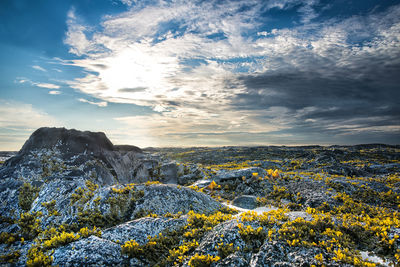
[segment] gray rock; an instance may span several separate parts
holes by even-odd
[[[290,247],[282,241],[274,241],[270,242],[266,241],[260,249],[260,251],[252,256],[250,263],[250,266],[254,267],[263,266],[275,266],[273,267],[282,266],[309,266],[313,264],[318,265],[317,261],[315,260],[315,256],[321,252],[325,256],[325,252],[318,248],[313,247],[309,248],[303,247]],[[330,265],[331,266],[339,266],[337,265]]]
[[[5,178],[17,178],[21,177],[25,180],[31,181],[40,181],[44,182],[59,177],[68,177],[69,179],[84,178],[89,179],[101,185],[107,185],[119,183],[144,182],[155,179],[151,174],[159,162],[153,159],[150,154],[143,154],[139,148],[132,146],[114,146],[104,133],[83,132],[75,130],[68,130],[64,128],[40,128],[31,135],[17,155],[7,160],[2,168],[0,168],[0,177]],[[166,167],[162,170],[167,178],[165,182],[172,182],[176,183],[176,174],[171,166],[165,163]]]
[[[206,234],[202,240],[199,245],[195,250],[193,254],[197,253],[202,254],[206,253],[212,255],[218,255],[216,248],[217,245],[222,242],[225,244],[229,244],[232,243],[234,248],[240,247],[238,248],[241,250],[246,246],[245,242],[242,240],[238,232],[238,227],[237,229],[238,222],[235,220],[231,220],[222,223],[217,226],[210,232]]]
[[[236,197],[232,202],[232,204],[241,208],[248,209],[255,209],[257,206],[257,199],[255,196],[247,195],[243,195],[239,197]]]
[[[216,267],[229,267],[233,266],[238,267],[245,267],[249,266],[249,264],[247,260],[245,258],[243,254],[239,252],[236,252],[217,262]]]
[[[294,220],[298,218],[302,218],[306,221],[311,221],[313,220],[312,215],[306,212],[298,211],[293,211],[286,213],[286,214],[290,220]]]
[[[90,237],[71,243],[66,246],[55,249],[53,256],[54,258],[53,265],[66,266],[115,266],[122,265],[123,262],[127,260],[126,258],[121,255],[121,246],[115,243],[108,240],[103,239],[96,236],[90,236]]]
[[[223,170],[218,171],[216,176],[211,178],[217,182],[218,181],[225,181],[229,180],[242,179],[242,177],[249,178],[253,177],[253,173],[258,173],[258,176],[262,176],[262,177],[266,175],[266,171],[264,169],[257,167],[253,167],[249,168],[246,168],[238,170],[231,171]]]
[[[198,213],[204,213],[208,214],[216,211],[222,207],[222,204],[221,204],[209,196],[200,192],[184,187],[180,187],[173,185],[164,185],[161,184],[157,185],[146,186],[142,185],[137,187],[138,190],[144,190],[144,195],[136,205],[135,212],[142,209],[151,211],[159,215],[164,215],[169,212],[174,213],[183,212],[184,214],[191,210],[192,210]]]
[[[162,232],[166,230],[174,230],[186,224],[187,222],[186,217],[176,219],[168,218],[159,218],[145,217],[133,221],[127,222],[111,228],[107,229],[103,231],[102,238],[111,241],[115,242],[119,241],[120,245],[132,239],[133,239],[140,244],[144,244],[148,242],[148,236],[155,236]]]
[[[166,163],[168,164],[163,164],[160,169],[160,182],[164,183],[173,184],[177,184],[178,168],[176,164],[174,163]]]
[[[327,202],[328,204],[332,204],[336,203],[333,197],[336,193],[328,191],[324,181],[316,180],[311,178],[305,177],[300,180],[279,181],[279,186],[285,186],[288,190],[288,191],[294,195],[298,195],[296,194],[299,193],[299,195],[302,199],[301,203],[304,206],[309,206],[313,208],[319,207],[323,202]]]

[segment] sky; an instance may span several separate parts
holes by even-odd
[[[368,143],[400,144],[400,0],[258,0],[235,1],[221,0],[193,1],[173,0],[169,1],[125,0],[1,0],[0,6],[0,150],[18,150],[33,131],[41,126],[70,128],[105,132],[114,144],[129,144],[141,147],[160,146],[296,145],[316,144],[325,145],[346,145]]]

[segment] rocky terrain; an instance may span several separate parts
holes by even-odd
[[[104,133],[83,132],[61,128],[40,128],[32,134],[18,153],[2,153],[0,164],[0,264],[12,266],[260,266],[400,266],[400,147],[377,144],[352,146],[262,147],[178,148],[145,148],[113,145]]]

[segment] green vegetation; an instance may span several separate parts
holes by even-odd
[[[23,238],[30,240],[34,239],[42,230],[40,223],[41,222],[39,218],[43,214],[40,212],[36,212],[32,213],[22,213],[17,223],[20,228],[20,232]]]
[[[191,267],[206,267],[211,265],[211,264],[220,260],[220,258],[219,256],[203,255],[196,254],[190,258],[189,265]]]
[[[19,251],[17,250],[15,251],[10,251],[9,253],[0,256],[0,263],[5,263],[12,264],[16,262],[19,258],[21,255]]]
[[[20,208],[26,212],[30,210],[33,202],[36,198],[37,197],[40,190],[40,188],[33,186],[29,183],[24,183],[20,188],[18,198]]]
[[[208,232],[212,230],[214,227],[222,222],[232,219],[232,215],[223,213],[219,211],[210,215],[200,214],[190,211],[188,214],[188,224],[176,230],[165,232],[153,237],[150,237],[147,243],[143,245],[139,245],[135,240],[131,240],[122,245],[122,253],[132,257],[140,259],[144,264],[157,265],[177,264],[182,263],[195,248],[199,245],[198,241]],[[195,259],[192,264],[197,264],[197,259]],[[202,265],[193,265],[197,267]]]

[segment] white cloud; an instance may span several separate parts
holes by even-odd
[[[47,70],[43,68],[42,67],[37,65],[34,65],[31,67],[37,70],[44,71],[42,72],[47,72]]]
[[[61,94],[61,92],[56,90],[53,90],[49,91],[49,94],[52,95],[57,95]]]
[[[50,83],[46,83],[34,82],[26,78],[22,77],[17,77],[15,81],[17,83],[27,83],[32,85],[35,86],[43,88],[52,89],[58,89],[61,87],[58,85]]]
[[[86,103],[99,106],[100,107],[105,107],[107,106],[107,102],[103,101],[104,102],[95,102],[87,100],[88,99],[79,98],[78,101],[85,103]]]
[[[75,14],[75,9],[73,8],[67,13],[67,20],[68,30],[64,42],[70,46],[69,52],[75,54],[79,56],[88,53],[94,49],[94,47],[90,41],[86,38],[85,32],[88,30],[86,26],[79,23]]]
[[[32,107],[32,105],[19,102],[11,101],[4,100],[0,99],[0,114],[3,114],[0,118],[0,128],[10,128],[19,127],[29,129],[34,129],[43,126],[49,126],[58,124],[56,119],[49,115]]]
[[[294,0],[261,2],[257,1],[233,1],[220,5],[207,0],[198,5],[185,1],[162,2],[150,6],[132,5],[133,1],[125,0],[125,4],[133,6],[130,10],[119,15],[105,17],[98,32],[80,22],[73,9],[68,14],[68,31],[64,42],[70,46],[70,53],[85,57],[64,63],[84,68],[88,75],[68,82],[71,87],[103,101],[95,103],[82,98],[78,101],[106,107],[107,102],[129,103],[151,107],[160,114],[150,116],[117,118],[124,125],[137,126],[140,120],[144,123],[143,131],[149,131],[155,139],[162,138],[157,132],[167,135],[179,132],[211,132],[236,131],[259,132],[286,128],[294,119],[288,110],[265,107],[258,111],[243,109],[239,112],[232,107],[232,99],[241,94],[246,94],[246,85],[242,83],[238,69],[245,68],[248,74],[257,75],[264,72],[286,69],[311,70],[323,76],[329,76],[332,70],[342,69],[346,72],[355,64],[381,53],[395,61],[398,54],[400,23],[392,18],[400,14],[400,8],[396,7],[385,13],[363,17],[354,16],[341,21],[333,20],[325,21],[324,25],[313,22],[318,15],[313,7],[320,1],[314,0],[304,1]],[[290,29],[274,29],[269,32],[263,30],[257,20],[261,11],[270,8],[288,9],[300,4],[301,24]],[[369,35],[375,36],[366,47],[351,43],[351,38]],[[168,30],[168,22],[180,25],[175,31]],[[257,38],[244,37],[248,31],[258,32]],[[262,120],[263,116],[272,117],[273,122]],[[140,90],[126,90],[126,88],[143,88]],[[214,34],[222,38],[208,38]],[[245,4],[250,8],[242,9]]]
[[[49,83],[33,83],[33,85],[36,85],[34,86],[50,89],[59,89],[60,87],[61,86]]]
[[[61,124],[52,116],[33,107],[32,105],[14,101],[9,101],[0,99],[0,145],[3,150],[18,150],[33,131],[40,127],[45,127],[60,126]]]

